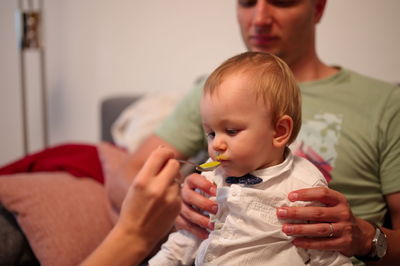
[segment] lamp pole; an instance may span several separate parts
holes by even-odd
[[[38,66],[40,73],[38,78],[40,84],[42,127],[42,138],[43,146],[47,147],[49,142],[48,137],[47,101],[46,79],[45,72],[45,54],[43,44],[43,0],[18,0],[17,22],[17,30],[19,51],[20,67],[20,81],[21,95],[22,115],[23,147],[25,155],[29,153],[29,126],[28,115],[27,72],[27,67],[26,52],[29,50],[38,52]]]

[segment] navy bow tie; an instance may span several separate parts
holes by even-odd
[[[241,177],[234,177],[232,176],[228,177],[225,179],[226,183],[231,184],[237,184],[250,185],[254,185],[262,182],[263,181],[261,178],[254,176],[250,174],[247,174]]]

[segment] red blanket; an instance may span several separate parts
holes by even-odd
[[[104,180],[103,173],[96,146],[83,144],[64,144],[54,147],[48,148],[36,153],[28,155],[18,160],[0,168],[0,175],[5,175],[26,172],[37,172],[60,171],[65,171],[76,177],[87,177],[91,178],[103,184]]]

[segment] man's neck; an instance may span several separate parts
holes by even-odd
[[[290,65],[291,70],[292,70],[295,77],[298,82],[308,82],[315,81],[327,78],[337,73],[339,70],[333,67],[327,65],[322,62],[319,58],[315,56],[312,60],[308,60],[303,62],[301,61]]]

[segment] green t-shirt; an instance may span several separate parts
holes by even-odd
[[[400,88],[394,85],[366,77],[348,70],[341,70],[338,74],[324,80],[300,84],[303,103],[303,122],[301,131],[293,146],[296,154],[304,156],[314,163],[323,173],[327,179],[330,187],[344,194],[347,198],[355,215],[367,220],[382,224],[387,210],[384,195],[400,191]]]
[[[187,93],[172,113],[161,125],[160,127],[156,129],[155,134],[167,142],[181,152],[189,157],[195,155],[201,150],[206,148],[206,142],[200,115],[200,102],[202,94],[202,90],[205,82],[205,78],[201,81],[197,82],[195,87]]]
[[[400,87],[370,78],[342,68],[337,74],[329,78],[313,82],[301,83],[303,119],[302,129],[297,139],[291,146],[293,153],[307,158],[315,164],[323,173],[327,179],[330,187],[344,194],[347,198],[355,215],[382,225],[387,209],[383,195],[400,191]],[[187,94],[171,115],[156,131],[157,135],[188,156],[192,156],[205,147],[205,139],[201,124],[199,105],[204,81]]]

